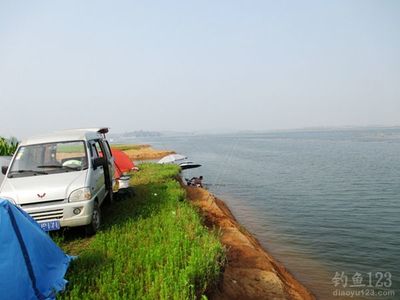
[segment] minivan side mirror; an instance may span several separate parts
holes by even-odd
[[[2,166],[1,169],[3,175],[5,175],[7,173],[8,167],[9,166]]]
[[[93,168],[96,170],[98,167],[103,166],[104,166],[105,162],[105,158],[103,157],[97,157],[99,158],[94,158],[93,161]]]

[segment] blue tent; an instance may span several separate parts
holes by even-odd
[[[57,292],[63,290],[67,282],[64,277],[70,262],[72,258],[64,253],[28,214],[8,201],[0,199],[0,299],[54,299]]]

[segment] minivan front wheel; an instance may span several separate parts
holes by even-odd
[[[93,235],[99,230],[101,223],[101,213],[100,208],[97,202],[95,202],[93,208],[91,224],[86,225],[86,233],[89,235]]]

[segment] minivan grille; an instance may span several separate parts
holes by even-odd
[[[21,204],[20,206],[23,208],[29,208],[40,207],[44,205],[48,206],[49,205],[56,205],[61,203],[65,201],[64,199],[56,199],[58,200],[43,201],[39,201],[32,203]]]
[[[36,212],[30,212],[29,214],[34,220],[39,221],[47,220],[60,219],[63,217],[63,209],[61,208],[62,209],[57,209],[44,211]]]

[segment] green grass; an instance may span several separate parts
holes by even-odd
[[[135,187],[136,196],[117,202],[113,206],[104,208],[103,214],[107,214],[103,228],[98,234],[90,239],[80,237],[74,238],[58,235],[54,236],[56,240],[68,253],[79,254],[79,258],[73,262],[67,274],[67,278],[70,282],[66,291],[58,297],[64,299],[190,299],[201,298],[217,280],[224,257],[224,251],[216,232],[211,232],[203,226],[201,217],[194,207],[186,201],[184,191],[175,179],[179,171],[178,167],[171,165],[142,164],[138,173],[133,176],[132,183]]]

